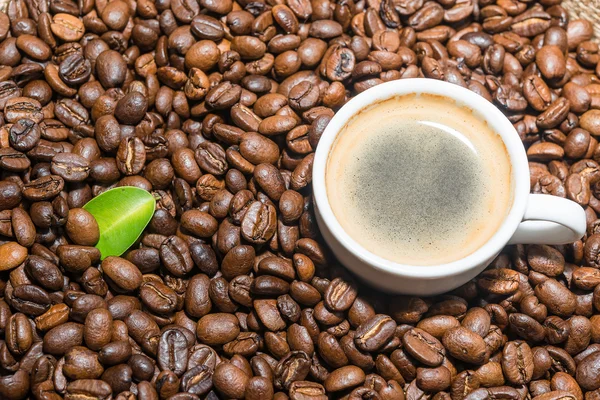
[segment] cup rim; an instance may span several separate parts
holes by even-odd
[[[323,222],[334,237],[346,250],[369,266],[393,275],[429,279],[454,276],[484,264],[501,251],[515,232],[525,213],[530,187],[530,179],[527,155],[519,136],[512,124],[496,106],[477,94],[463,87],[443,81],[421,78],[412,78],[391,81],[377,85],[359,94],[346,103],[333,117],[320,138],[315,154],[313,165],[313,194],[316,207]],[[504,142],[510,159],[513,188],[513,198],[510,210],[497,231],[491,238],[475,251],[467,256],[449,263],[423,266],[418,266],[397,263],[379,256],[365,249],[344,230],[334,214],[329,201],[325,181],[326,169],[330,151],[340,131],[349,120],[361,110],[377,102],[401,95],[409,94],[428,94],[437,95],[454,100],[460,105],[464,105],[483,117]]]

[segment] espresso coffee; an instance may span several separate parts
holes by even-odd
[[[485,122],[471,111],[444,97],[422,94],[396,97],[378,103],[363,110],[349,121],[340,132],[329,156],[326,172],[327,193],[335,216],[345,231],[364,248],[374,254],[397,263],[412,265],[435,265],[456,261],[474,252],[490,239],[502,223],[509,211],[512,201],[511,169],[509,156],[502,140]]]

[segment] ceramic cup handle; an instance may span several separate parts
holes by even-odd
[[[571,243],[580,239],[586,233],[586,216],[582,207],[576,203],[570,200],[550,195],[536,194],[530,194],[527,207],[522,221],[519,225],[515,233],[510,240],[508,244],[547,244],[554,245]]]

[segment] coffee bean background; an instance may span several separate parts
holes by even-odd
[[[590,22],[570,19],[558,0],[124,0],[7,0],[0,5],[0,399],[134,400],[254,399],[326,400],[479,399],[600,400],[600,55]],[[515,125],[529,156],[532,192],[570,198],[586,209],[588,231],[583,240],[566,246],[508,246],[480,276],[455,291],[433,298],[385,295],[358,282],[331,256],[317,229],[311,194],[311,169],[318,140],[334,113],[352,96],[385,81],[416,77],[439,79],[469,88],[500,108]],[[159,206],[140,240],[122,256],[99,260],[97,222],[81,206],[107,189],[129,185],[149,190]]]

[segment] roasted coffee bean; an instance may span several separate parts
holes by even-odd
[[[359,368],[355,366],[344,366],[346,367],[339,368],[331,372],[324,382],[325,389],[331,392],[336,392],[349,389],[358,386],[364,382],[365,378],[364,372]]]
[[[114,111],[114,115],[120,123],[130,125],[135,125],[141,121],[145,114],[148,106],[146,97],[139,92],[133,91],[122,97],[117,103]]]
[[[72,54],[62,60],[59,66],[59,75],[62,80],[69,85],[79,85],[85,83],[89,78],[92,71],[92,67],[90,61],[84,57],[82,53],[77,52],[77,53]]]
[[[110,342],[112,337],[112,326],[113,318],[109,311],[105,309],[96,309],[89,312],[85,319],[83,335],[86,346],[93,350],[99,350]]]
[[[83,342],[83,324],[80,324],[72,322],[67,322],[53,328],[44,335],[43,344],[43,352],[57,356],[63,356],[68,349],[74,346],[80,346]]]
[[[523,93],[530,105],[538,111],[542,111],[546,110],[552,101],[550,88],[546,84],[543,79],[536,75],[530,75],[524,80]]]
[[[146,352],[152,355],[156,355],[160,333],[159,329],[156,323],[146,312],[135,310],[126,317],[124,321],[126,324],[129,334],[140,347]]]
[[[199,268],[201,272],[211,276],[215,274],[218,270],[218,264],[214,250],[210,246],[196,242],[190,245],[190,253],[193,261],[195,265]]]
[[[127,363],[132,369],[134,379],[139,381],[150,380],[154,372],[155,366],[154,360],[153,360],[146,356],[141,354],[133,354]]]
[[[86,179],[89,175],[90,171],[89,162],[86,158],[74,153],[59,153],[52,158],[51,169],[52,173],[61,177],[68,182],[80,182]]]
[[[16,313],[11,316],[7,322],[6,327],[6,345],[11,352],[16,355],[24,355],[33,343],[33,333],[28,319],[23,313]]]
[[[213,377],[213,384],[218,391],[224,395],[233,398],[242,398],[248,385],[249,378],[242,370],[231,363],[223,362],[218,365],[215,369]]]
[[[210,280],[206,275],[198,274],[192,278],[188,284],[185,299],[185,310],[190,316],[197,317],[202,317],[210,311],[211,307],[211,301],[209,295],[209,290]]]
[[[53,16],[52,22],[50,26],[53,33],[62,40],[69,42],[75,42],[81,38],[85,31],[84,25],[81,20],[67,13],[58,13]]]
[[[376,315],[365,323],[359,326],[356,332],[355,339],[355,343],[358,348],[364,351],[374,351],[382,347],[387,343],[394,333],[396,328],[396,324],[389,316],[383,315]],[[409,343],[413,343],[417,346],[419,345],[411,340],[417,338],[416,334],[415,336],[407,336]]]
[[[19,244],[26,247],[30,247],[34,244],[35,240],[35,226],[32,221],[29,215],[23,210],[19,208],[14,208],[11,215],[12,231],[15,238]]]
[[[158,314],[168,314],[176,310],[178,300],[176,292],[167,286],[159,282],[148,281],[144,283],[140,286],[139,295],[144,305],[151,311]]]
[[[26,152],[32,149],[39,143],[41,136],[41,130],[38,124],[29,119],[20,119],[10,127],[9,143],[14,149],[22,152]]]
[[[520,341],[512,341],[507,343],[503,350],[502,359],[502,367],[506,377],[509,382],[516,385],[528,383],[532,378],[534,369],[533,354],[527,343]]]
[[[484,291],[495,294],[504,294],[504,295],[513,293],[518,290],[518,275],[514,270],[503,269],[494,269],[488,270],[481,274],[477,282],[479,287]]]
[[[24,154],[15,150],[8,148],[0,149],[0,167],[5,170],[9,171],[18,172],[22,172],[28,169],[31,165],[30,159]],[[12,193],[9,190],[8,193]]]
[[[202,169],[207,172],[218,176],[226,173],[228,166],[225,155],[225,151],[218,144],[207,142],[205,142],[200,145],[196,151],[195,156],[196,161],[200,167]]]
[[[536,54],[536,63],[542,75],[547,79],[561,79],[566,72],[566,61],[563,54],[558,46],[549,45],[547,46],[543,46]]]
[[[35,255],[30,255],[27,259],[25,266],[25,269],[29,276],[30,276],[48,290],[61,290],[64,284],[64,278],[59,268],[52,262],[42,257]]]
[[[187,368],[188,354],[188,343],[184,334],[179,329],[169,329],[162,333],[159,343],[157,356],[159,367],[163,370],[170,370],[179,376],[183,374]]]
[[[110,256],[104,259],[101,266],[104,273],[110,280],[119,290],[126,291],[132,291],[140,287],[142,280],[142,275],[138,268],[132,263],[122,258]]]
[[[66,224],[65,226],[67,233],[74,243],[86,246],[93,246],[98,242],[100,235],[99,227],[97,222],[93,215],[83,208],[74,208],[69,211]]]
[[[160,257],[162,262],[169,272],[176,276],[181,277],[190,272],[194,265],[192,259],[189,249],[184,240],[176,236],[171,236],[163,241],[160,245]]]
[[[207,15],[196,15],[191,22],[191,29],[192,33],[199,37],[200,39],[204,39],[217,41],[223,37],[225,33],[222,26],[218,20]]]
[[[121,55],[116,51],[107,49],[97,56],[95,66],[98,79],[104,88],[109,88],[118,87],[124,82],[127,69],[125,61]]]
[[[188,368],[187,372],[183,375],[181,380],[182,388],[184,391],[192,394],[201,395],[205,394],[210,391],[213,385],[212,379],[213,373],[214,375],[213,369],[205,365],[204,365],[191,368]]]
[[[535,293],[538,298],[548,309],[552,313],[562,317],[568,317],[575,311],[576,305],[576,296],[570,291],[554,279],[548,279],[535,287]]]
[[[56,250],[61,264],[65,269],[71,272],[77,272],[82,273],[90,266],[100,261],[100,253],[96,248],[76,245],[62,245]]]
[[[119,171],[125,175],[135,175],[141,172],[146,160],[146,151],[143,142],[138,137],[132,137],[128,138],[123,138],[119,145],[116,160]]]
[[[254,170],[254,178],[256,182],[271,199],[278,202],[285,190],[286,190],[283,178],[277,169],[271,164],[264,163],[256,166]]]
[[[210,237],[218,230],[218,221],[214,217],[207,213],[196,210],[190,210],[183,213],[181,217],[181,227],[192,234],[199,237],[204,238]]]
[[[480,365],[486,362],[488,357],[486,345],[482,337],[475,333],[464,327],[459,327],[450,329],[444,333],[442,340],[444,346],[452,356],[460,360],[468,363]]]
[[[250,242],[259,244],[264,243],[270,239],[274,235],[276,228],[276,210],[272,205],[263,203],[259,201],[254,201],[247,209],[241,222],[241,233],[244,238]]]
[[[6,120],[11,123],[14,123],[22,119],[27,119],[35,123],[40,123],[44,117],[41,105],[37,100],[24,97],[15,97],[7,100],[5,104],[4,111]]]
[[[418,360],[426,365],[433,367],[439,366],[442,362],[445,355],[445,350],[441,343],[435,338],[423,330],[416,328],[414,328],[407,331],[402,338],[403,343],[407,352]]]
[[[203,317],[198,321],[197,330],[198,339],[207,344],[211,345],[224,344],[234,339],[239,333],[239,323],[233,314],[215,313],[217,314],[210,314]]]
[[[0,271],[7,271],[0,281],[0,346],[0,398],[180,399],[219,398],[363,399],[596,398],[600,387],[596,370],[600,323],[595,314],[600,307],[600,233],[598,222],[600,95],[597,79],[599,56],[592,23],[570,17],[558,0],[525,1],[413,0],[363,2],[290,0],[286,2],[240,2],[208,0],[137,1],[89,2],[18,0],[0,8],[0,167],[4,172],[0,186]],[[315,150],[333,114],[358,93],[384,82],[420,76],[444,80],[466,87],[498,106],[514,124],[530,159],[532,192],[570,198],[586,208],[587,236],[570,246],[527,245],[504,249],[491,267],[449,295],[426,299],[373,292],[348,277],[323,247],[316,222],[310,183]],[[96,220],[82,207],[92,198],[114,186],[134,185],[154,193],[158,209],[139,240],[124,255],[103,257],[95,247],[101,234]]]
[[[69,383],[66,389],[66,396],[75,398],[81,396],[92,397],[102,399],[107,399],[111,397],[112,390],[109,384],[101,380],[91,379],[80,379]]]
[[[474,333],[478,334],[479,336],[484,337],[488,334],[490,327],[491,322],[491,318],[489,314],[485,309],[481,308],[474,307],[467,312],[465,316],[461,322],[461,325]]]
[[[22,190],[23,196],[29,200],[35,201],[48,200],[53,198],[60,193],[60,192],[64,187],[64,180],[60,176],[54,175],[46,175],[24,185]]]
[[[79,125],[86,124],[89,118],[89,113],[86,108],[76,101],[69,99],[62,99],[56,104],[55,109],[55,113],[58,119],[62,122],[68,127],[73,128]]]

